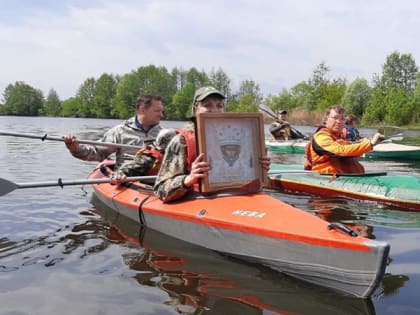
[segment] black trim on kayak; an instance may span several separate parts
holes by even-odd
[[[142,208],[144,204],[151,196],[152,195],[149,195],[140,202],[138,210],[139,214],[139,221],[141,225],[146,225],[146,222],[144,214]]]
[[[366,173],[342,173],[338,174],[324,173],[320,173],[319,175],[327,176],[344,177],[361,177],[380,176],[384,176],[388,175],[387,172],[368,172]]]

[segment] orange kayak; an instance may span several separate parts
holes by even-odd
[[[293,207],[263,192],[252,194],[216,194],[212,195],[192,194],[179,202],[164,203],[154,195],[150,186],[138,182],[119,185],[104,183],[93,185],[95,195],[99,200],[119,213],[152,229],[173,237],[248,261],[255,262],[297,278],[359,297],[369,297],[383,278],[390,247],[387,243],[368,239],[339,224],[330,223],[305,211]],[[98,167],[91,173],[90,178],[104,178],[103,168]]]
[[[203,247],[172,238],[164,234],[148,228],[120,215],[96,199],[93,194],[92,203],[97,209],[96,213],[110,224],[106,237],[117,244],[128,242],[142,248],[139,255],[124,255],[124,263],[133,268],[137,271],[138,282],[147,281],[152,277],[158,281],[155,285],[168,292],[169,297],[174,297],[174,308],[181,309],[183,305],[191,311],[187,314],[198,314],[202,311],[209,310],[218,314],[226,313],[226,306],[230,305],[229,309],[235,310],[235,314],[267,314],[296,315],[300,314],[345,315],[375,315],[375,309],[371,299],[362,299],[333,292],[327,289],[305,283],[278,272],[272,272],[257,264],[249,264]],[[391,277],[399,277],[386,274],[384,281]]]

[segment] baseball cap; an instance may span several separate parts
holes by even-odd
[[[286,114],[287,114],[287,111],[285,110],[281,110],[277,113],[279,114],[283,114],[281,115]]]
[[[196,91],[194,95],[193,101],[193,105],[197,102],[203,100],[210,95],[216,94],[217,95],[224,99],[226,98],[225,95],[218,90],[213,87],[209,86],[205,86],[198,89]]]

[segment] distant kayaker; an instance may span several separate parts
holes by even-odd
[[[154,187],[154,191],[157,196],[165,202],[177,200],[181,198],[194,189],[199,180],[207,177],[211,168],[210,163],[206,161],[206,157],[202,153],[197,156],[196,149],[194,125],[191,123],[184,127],[171,141],[168,146],[159,172]],[[219,91],[213,87],[207,86],[198,89],[195,93],[192,105],[192,112],[193,116],[200,113],[221,113],[225,111],[225,106],[224,101],[226,97]],[[269,171],[270,160],[266,155],[259,158],[263,168]]]
[[[269,129],[272,136],[275,140],[302,139],[306,137],[301,133],[293,128],[291,126],[287,119],[287,111],[285,110],[281,110],[277,112],[277,119],[271,124],[270,129]]]
[[[384,137],[381,133],[376,133],[371,140],[365,138],[356,143],[352,143],[342,138],[342,131],[344,127],[346,116],[344,108],[339,105],[332,105],[326,112],[323,125],[317,131],[313,136],[312,140],[308,144],[306,148],[306,154],[305,169],[317,171],[321,173],[335,174],[354,173],[365,173],[363,165],[356,158],[372,150],[374,146],[382,141]]]
[[[140,95],[136,101],[136,115],[107,131],[100,141],[110,143],[125,144],[139,146],[144,146],[144,141],[150,139],[155,139],[161,129],[160,122],[163,115],[163,106],[161,97],[152,95]],[[102,161],[108,158],[112,153],[116,153],[116,168],[119,168],[124,161],[133,160],[137,150],[132,150],[101,146],[87,145],[78,143],[76,138],[72,135],[68,135],[63,138],[67,148],[73,156],[82,160],[93,161]]]
[[[356,116],[350,114],[346,116],[346,119],[345,126],[343,129],[343,138],[351,142],[355,142],[360,140],[362,138],[360,135],[359,131],[356,126],[357,120]]]

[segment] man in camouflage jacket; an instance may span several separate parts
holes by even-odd
[[[162,128],[159,124],[163,114],[163,106],[161,97],[150,95],[143,95],[138,97],[136,104],[136,115],[130,118],[118,125],[108,130],[100,140],[102,142],[131,145],[136,146],[144,146],[144,141],[147,140],[155,139]],[[73,136],[69,135],[64,137],[65,144],[73,156],[80,159],[88,161],[102,161],[109,157],[112,153],[116,153],[116,170],[124,162],[133,159],[138,149],[125,149],[105,146],[78,144],[77,139]]]

